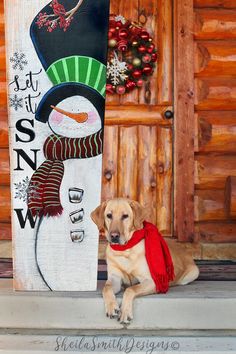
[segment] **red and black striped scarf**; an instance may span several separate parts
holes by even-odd
[[[28,207],[33,216],[38,215],[54,216],[62,213],[63,209],[60,199],[60,188],[64,173],[64,168],[63,161],[76,158],[82,159],[87,158],[94,157],[102,153],[103,141],[103,129],[94,134],[81,138],[69,138],[56,135],[49,136],[45,141],[43,150],[46,159],[34,173],[31,179],[28,191]]]

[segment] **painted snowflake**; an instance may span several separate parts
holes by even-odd
[[[12,108],[16,111],[18,111],[18,109],[23,108],[23,98],[18,97],[16,94],[14,96],[10,97],[10,107],[14,107]]]
[[[23,53],[15,52],[11,58],[10,57],[10,62],[13,63],[12,68],[15,70],[19,69],[19,70],[23,71],[25,65],[26,67],[28,63],[28,61],[26,59],[26,55]]]
[[[24,201],[22,202],[27,202],[27,197],[29,185],[30,181],[28,176],[26,176],[22,181],[18,183],[14,183],[15,189],[15,199],[19,199]]]
[[[110,78],[113,85],[117,85],[122,79],[124,82],[127,77],[126,72],[128,68],[126,62],[124,62],[120,61],[115,51],[114,53],[114,57],[111,61],[111,63],[108,63],[107,68],[107,78],[111,77]]]

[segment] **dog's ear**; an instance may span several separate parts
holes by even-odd
[[[106,201],[105,201],[94,210],[90,215],[93,221],[97,226],[99,231],[103,231],[105,226],[104,221],[104,214],[107,203]]]
[[[139,229],[143,228],[143,222],[146,218],[147,213],[145,208],[136,201],[132,201],[132,199],[129,203],[133,211],[134,217],[134,225],[135,229]]]

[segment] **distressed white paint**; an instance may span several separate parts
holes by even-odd
[[[37,251],[41,270],[53,290],[76,290],[80,291],[96,289],[98,243],[98,233],[96,227],[89,218],[90,212],[100,203],[101,167],[101,155],[85,162],[80,160],[69,160],[64,162],[65,172],[61,189],[61,198],[64,209],[63,216],[49,219],[44,224],[44,220],[40,229],[40,237]],[[38,58],[30,38],[29,29],[32,21],[39,11],[51,1],[47,0],[17,0],[11,1],[5,0],[7,54],[8,58],[8,82],[12,82],[15,75],[19,75],[20,85],[25,86],[26,76],[29,71],[36,72],[42,71],[37,77],[39,88],[40,96],[32,101],[38,104],[43,96],[52,86]],[[14,265],[15,289],[20,290],[48,290],[41,278],[37,269],[35,259],[35,233],[28,223],[25,229],[21,229],[15,211],[12,212],[14,255]],[[15,198],[14,184],[23,180],[27,176],[31,178],[33,171],[22,159],[23,171],[13,171],[17,163],[14,148],[22,148],[29,156],[33,157],[31,149],[39,149],[37,167],[45,160],[42,151],[44,141],[52,132],[48,125],[34,120],[35,141],[29,143],[15,142],[16,129],[15,125],[18,120],[25,118],[34,119],[34,114],[28,113],[24,107],[16,111],[11,106],[9,109],[11,172],[12,200],[12,208],[23,208],[25,214],[28,206],[21,200]],[[84,207],[85,215],[83,226],[85,233],[85,240],[81,243],[72,243],[70,236],[71,225],[69,223],[69,213],[79,207]],[[82,204],[68,205],[68,187],[77,187],[86,190]],[[15,70],[9,60],[15,52],[21,52],[25,54],[28,64],[23,71]],[[29,94],[35,95],[32,89],[16,93],[13,85],[9,85],[9,92],[10,97],[16,94],[22,99]],[[19,136],[25,140],[26,136],[18,132]]]

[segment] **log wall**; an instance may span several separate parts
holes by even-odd
[[[218,242],[222,243],[235,242],[236,238],[235,193],[236,159],[236,102],[235,98],[236,86],[236,2],[228,0],[223,1],[213,0],[194,0],[194,34],[195,66],[194,70],[195,80],[195,117],[196,121],[195,148],[195,231],[199,241],[206,243]]]

